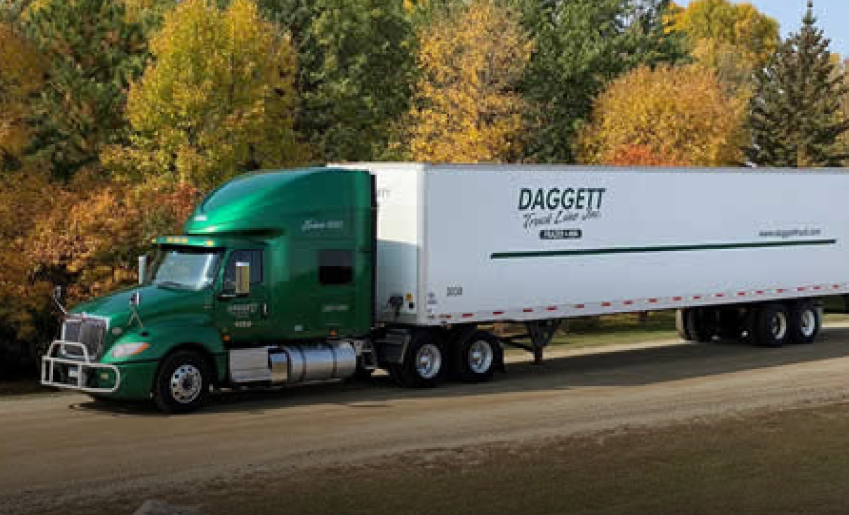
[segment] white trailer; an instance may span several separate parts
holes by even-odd
[[[616,168],[513,165],[439,165],[392,163],[354,163],[335,166],[371,171],[375,175],[378,204],[376,309],[378,320],[392,328],[382,343],[384,359],[396,363],[436,360],[453,347],[462,347],[455,366],[469,368],[471,345],[451,341],[482,338],[478,325],[503,321],[526,322],[528,346],[538,358],[562,318],[668,309],[679,309],[679,330],[684,338],[706,341],[718,336],[744,338],[770,346],[814,340],[822,319],[816,298],[849,293],[849,210],[842,209],[849,194],[849,176],[845,171],[819,170]],[[441,328],[429,330],[430,356],[412,356],[410,348],[424,328]],[[415,382],[424,382],[416,370],[406,370]],[[497,350],[484,360],[499,360]],[[469,379],[483,379],[467,372]]]

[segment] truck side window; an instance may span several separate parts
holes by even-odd
[[[235,268],[237,262],[245,262],[250,264],[250,284],[256,284],[261,283],[263,279],[263,262],[261,250],[237,250],[232,252],[229,259],[225,270],[224,281],[225,288],[235,285]]]
[[[319,252],[319,282],[323,285],[342,285],[351,283],[353,280],[353,251],[349,250],[323,250]]]

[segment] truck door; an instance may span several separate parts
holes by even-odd
[[[215,306],[215,314],[216,324],[224,335],[231,335],[229,346],[242,346],[258,343],[268,338],[269,313],[268,276],[264,251],[259,249],[239,249],[230,252],[221,275]],[[236,262],[250,263],[250,290],[247,296],[235,296]]]

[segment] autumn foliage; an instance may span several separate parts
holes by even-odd
[[[589,163],[652,164],[656,163],[707,166],[733,165],[742,161],[741,145],[746,141],[743,126],[746,103],[741,99],[727,96],[714,71],[699,66],[677,67],[640,68],[615,81],[597,100],[592,121],[581,136],[580,147],[581,155]]]
[[[692,48],[692,54],[696,61],[715,70],[719,75],[731,80],[744,80],[754,70],[765,65],[776,49],[780,41],[779,28],[777,21],[761,13],[750,3],[733,3],[728,0],[696,0],[689,3],[685,9],[679,8],[669,16],[670,28],[685,34]]]
[[[66,188],[53,183],[45,172],[23,172],[8,177],[0,185],[0,238],[9,244],[0,247],[0,296],[6,300],[0,307],[0,326],[12,327],[17,338],[50,337],[55,324],[51,317],[49,294],[53,285],[66,285],[69,304],[74,304],[136,281],[136,257],[144,252],[150,238],[156,235],[178,233],[199,199],[201,191],[188,184],[103,182],[96,174],[84,171]]]
[[[520,153],[519,144],[523,129],[523,114],[526,104],[516,87],[533,48],[532,42],[516,23],[514,14],[509,9],[495,5],[494,0],[475,0],[457,16],[440,19],[421,35],[418,59],[421,75],[407,122],[410,156],[413,160],[436,162],[501,162],[513,159]]]
[[[162,30],[153,38],[151,45],[155,60],[130,90],[127,113],[133,132],[130,146],[112,148],[102,156],[106,164],[131,177],[168,177],[175,181],[210,188],[247,169],[267,168],[298,164],[306,159],[306,151],[298,142],[292,126],[298,99],[294,88],[296,57],[287,35],[278,34],[272,25],[261,18],[255,4],[247,0],[235,0],[227,10],[221,10],[208,0],[185,0],[166,16]]]

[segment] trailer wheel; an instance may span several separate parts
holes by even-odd
[[[788,312],[784,305],[777,303],[762,305],[754,310],[754,335],[757,342],[761,345],[769,347],[780,347],[787,341],[789,334],[789,321]]]
[[[414,338],[409,344],[402,364],[394,364],[389,367],[390,376],[401,386],[406,387],[431,388],[439,385],[444,379],[447,367],[444,343],[437,333],[423,332]]]
[[[501,344],[496,337],[485,331],[473,331],[465,337],[455,342],[451,349],[451,355],[452,375],[461,381],[471,383],[484,382],[492,378],[496,368],[503,360]]]
[[[205,359],[195,352],[189,351],[178,351],[166,358],[162,364],[156,378],[154,389],[154,399],[158,407],[165,413],[183,413],[195,410],[204,405],[208,397],[210,384],[210,375]]]
[[[693,308],[683,308],[676,310],[676,330],[680,339],[683,341],[692,341],[693,339],[687,327],[687,318],[692,310],[693,312]]]
[[[803,344],[812,343],[817,336],[821,328],[821,318],[820,313],[812,301],[805,301],[793,302],[788,311],[789,339],[794,343],[799,343]]]
[[[718,315],[718,336],[723,340],[731,340],[735,341],[740,340],[743,336],[744,330],[744,317],[741,316],[740,309],[736,307],[720,308]]]
[[[687,333],[691,336],[691,340],[703,343],[711,342],[717,331],[717,326],[715,312],[707,308],[694,308],[687,310],[686,323]]]

